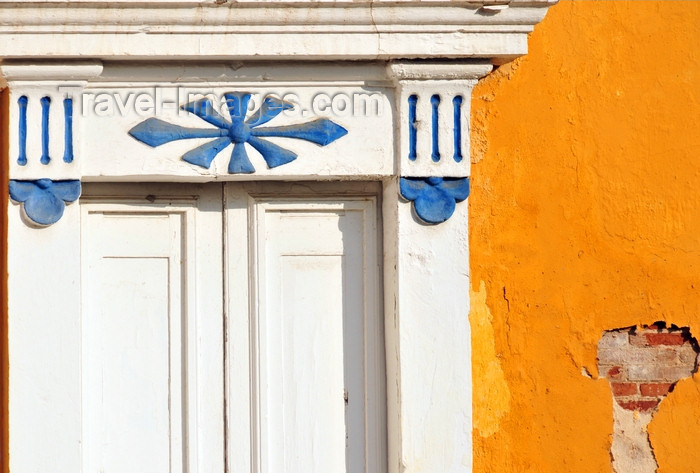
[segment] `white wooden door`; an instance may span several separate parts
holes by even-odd
[[[211,185],[103,185],[87,186],[82,200],[83,316],[83,473],[249,473],[380,473],[386,471],[383,327],[381,312],[377,198],[372,186],[349,186],[352,192],[341,197],[323,192],[323,186],[217,184]]]

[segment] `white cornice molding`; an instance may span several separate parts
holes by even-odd
[[[446,63],[430,61],[410,62],[392,62],[387,67],[387,73],[390,78],[397,82],[406,81],[439,80],[477,80],[485,76],[491,71],[493,67],[490,63],[484,62],[456,63],[454,62]]]
[[[86,81],[98,77],[104,69],[100,61],[83,61],[54,63],[50,62],[28,61],[11,61],[0,64],[0,87],[8,83],[21,82],[48,82],[54,84],[58,82],[69,81]]]
[[[144,2],[123,0],[114,2],[92,1],[51,2],[39,0],[16,2],[0,0],[0,57],[9,58],[51,56],[66,58],[90,57],[97,58],[230,60],[235,59],[330,59],[363,60],[406,58],[483,58],[499,62],[527,53],[527,35],[542,18],[555,0],[505,1],[370,1],[215,1],[201,2],[164,0]]]

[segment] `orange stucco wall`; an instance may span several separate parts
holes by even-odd
[[[564,2],[552,7],[530,38],[530,54],[501,68],[480,82],[473,95],[471,230],[472,299],[475,471],[492,473],[611,472],[612,400],[607,380],[597,378],[596,345],[604,330],[661,320],[687,327],[700,339],[700,23],[700,2]],[[700,375],[682,380],[663,402],[648,429],[660,473],[700,473]]]

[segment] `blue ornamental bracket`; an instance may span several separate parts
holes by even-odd
[[[255,169],[248,156],[245,145],[250,145],[261,154],[270,169],[289,163],[297,158],[297,154],[262,138],[269,137],[293,138],[311,142],[324,147],[348,133],[346,129],[330,120],[323,118],[300,124],[274,127],[259,127],[275,118],[282,112],[293,108],[293,104],[274,97],[267,97],[257,111],[247,118],[248,104],[252,94],[244,92],[230,92],[224,94],[231,121],[227,120],[216,111],[209,99],[202,99],[180,106],[184,110],[194,114],[206,122],[217,127],[204,129],[183,127],[166,122],[157,118],[150,118],[133,127],[129,132],[132,137],[152,147],[156,147],[175,140],[198,138],[213,138],[213,140],[191,150],[182,156],[183,161],[208,169],[216,156],[233,143],[233,148],[228,168],[228,173],[254,173]]]
[[[416,215],[424,222],[430,224],[438,224],[450,219],[456,207],[456,203],[461,202],[468,198],[470,191],[469,178],[450,178],[431,177],[427,178],[400,178],[400,193],[403,198],[412,202]]]
[[[50,179],[40,179],[38,180],[10,180],[9,185],[10,198],[23,206],[24,212],[31,221],[41,226],[47,226],[57,222],[63,215],[66,204],[77,200],[81,193],[81,182],[77,180],[70,180],[54,181]]]

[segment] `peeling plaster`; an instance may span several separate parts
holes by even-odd
[[[473,365],[473,396],[474,402],[480,405],[481,409],[475,412],[473,423],[475,431],[482,437],[488,437],[499,431],[499,423],[502,417],[509,412],[511,394],[502,368],[500,359],[496,352],[494,331],[492,323],[493,317],[486,303],[486,287],[484,281],[480,281],[479,291],[471,291],[471,304],[470,319],[472,334],[472,358],[480,362]]]

